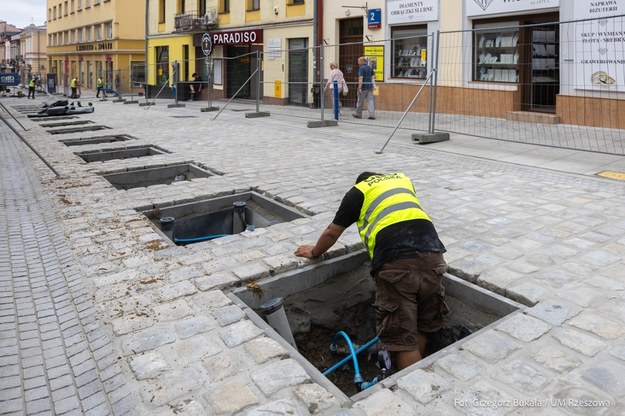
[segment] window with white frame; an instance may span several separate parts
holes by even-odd
[[[87,42],[91,42],[93,40],[92,35],[92,28],[91,26],[87,26],[85,29],[86,36],[86,40]]]
[[[102,40],[102,29],[100,24],[98,24],[94,26],[95,30],[95,40],[97,41]]]
[[[75,11],[75,0],[71,0],[70,9],[71,13],[74,13]]]
[[[82,8],[82,0],[78,0],[78,5],[77,9],[80,11]]]
[[[112,39],[113,37],[113,26],[112,22],[109,22],[105,23],[105,31],[106,39]]]
[[[74,44],[76,41],[75,35],[75,31],[73,30],[71,31],[70,32],[70,43]]]
[[[82,43],[83,41],[83,33],[84,29],[82,28],[78,28],[77,31],[77,39],[78,43]]]

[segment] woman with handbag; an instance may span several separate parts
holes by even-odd
[[[339,115],[342,104],[340,100],[340,95],[342,92],[345,96],[347,93],[347,86],[342,72],[337,66],[336,62],[331,62],[330,67],[331,71],[329,75],[328,80],[324,89],[324,92],[327,92],[329,88],[334,101],[335,97],[334,90],[334,81],[336,81],[338,89],[338,94],[335,96],[338,101]]]

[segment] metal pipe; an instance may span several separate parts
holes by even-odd
[[[433,87],[431,89],[432,100],[431,113],[431,118],[429,132],[430,134],[434,133],[435,128],[436,108],[437,97],[438,71],[439,59],[440,37],[440,30],[437,30],[436,35],[436,45],[434,49],[434,66],[433,70],[434,72],[434,76],[432,82]]]
[[[15,122],[17,122],[24,131],[28,131],[29,130],[25,128],[13,115],[1,102],[0,105],[4,110],[6,112],[12,117]]]
[[[428,76],[407,108],[400,119],[390,136],[386,142],[383,146],[381,150],[374,152],[380,154],[382,153],[401,124],[409,111],[420,94],[432,77],[433,73],[432,71]]]

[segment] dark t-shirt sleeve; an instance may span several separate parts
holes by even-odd
[[[345,195],[337,212],[332,222],[337,225],[347,228],[353,224],[358,220],[362,206],[364,202],[364,194],[355,187],[352,187]]]

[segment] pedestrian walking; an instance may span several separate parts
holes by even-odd
[[[101,91],[103,95],[103,98],[106,98],[106,93],[104,90],[104,83],[102,78],[101,76],[97,78],[97,92],[96,96],[98,99]]]
[[[365,100],[367,103],[368,119],[373,120],[375,119],[374,89],[374,71],[372,67],[368,65],[365,57],[359,57],[358,60],[359,67],[358,74],[358,82],[357,101],[356,112],[351,115],[355,118],[362,118],[362,114]]]
[[[78,79],[75,77],[73,78],[72,78],[70,82],[71,94],[70,98],[75,99],[79,97],[77,92],[79,83]]]
[[[330,67],[331,71],[329,75],[328,80],[324,89],[324,92],[326,92],[330,89],[333,99],[333,109],[336,104],[334,100],[338,100],[339,114],[342,104],[340,98],[341,93],[346,90],[344,75],[342,71],[337,66],[336,62],[331,62]],[[334,83],[336,81],[338,91],[335,98],[334,87]]]

